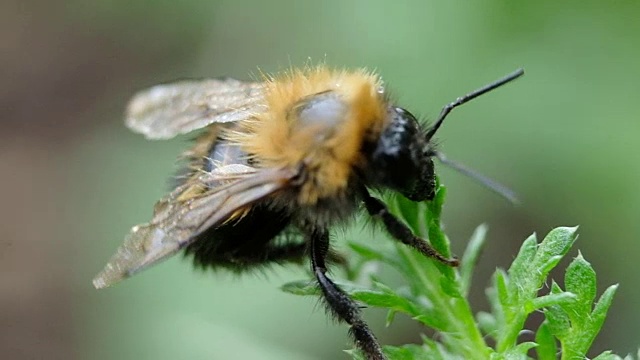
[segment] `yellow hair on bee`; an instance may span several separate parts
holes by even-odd
[[[379,77],[365,70],[347,71],[331,70],[323,66],[301,70],[292,70],[282,76],[269,79],[265,82],[265,99],[266,111],[256,114],[254,118],[243,122],[241,131],[226,134],[229,140],[237,142],[262,167],[293,167],[304,164],[309,177],[302,186],[298,201],[302,204],[313,205],[320,199],[339,195],[346,189],[354,167],[363,166],[365,161],[360,152],[365,139],[374,139],[378,137],[386,120],[387,104]],[[328,119],[326,123],[319,121],[308,126],[301,126],[295,115],[296,106],[302,106],[329,92],[336,97],[345,108],[339,120]],[[319,134],[323,134],[319,141]]]

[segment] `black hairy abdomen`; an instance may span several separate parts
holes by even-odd
[[[188,256],[192,256],[196,266],[203,268],[226,268],[237,271],[248,270],[255,266],[265,265],[270,262],[274,251],[279,251],[276,247],[276,239],[284,236],[283,232],[291,222],[291,217],[284,212],[263,204],[255,204],[243,218],[207,230],[198,236],[195,241],[186,247],[185,251]]]

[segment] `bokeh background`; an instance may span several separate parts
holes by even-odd
[[[402,106],[428,119],[436,117],[443,104],[518,67],[526,67],[526,77],[455,111],[438,136],[449,157],[459,160],[517,190],[524,203],[516,208],[459,174],[440,166],[441,178],[450,190],[444,218],[456,253],[460,254],[474,228],[484,221],[490,228],[487,246],[474,279],[475,310],[486,309],[483,290],[496,266],[508,266],[523,239],[532,232],[543,235],[556,225],[582,225],[573,256],[580,250],[597,270],[600,291],[614,282],[621,285],[593,354],[609,349],[623,355],[640,346],[640,277],[638,273],[640,193],[640,119],[640,2],[634,1],[415,1],[157,1],[4,0],[0,5],[0,349],[3,359],[347,359],[341,350],[349,347],[345,327],[331,323],[316,300],[281,293],[280,284],[307,276],[304,269],[275,269],[263,275],[238,276],[194,272],[186,260],[175,258],[114,288],[96,292],[90,283],[133,224],[148,220],[153,203],[167,191],[166,179],[174,170],[174,159],[189,141],[185,138],[164,142],[149,142],[125,129],[121,116],[127,100],[137,89],[175,79],[226,75],[245,79],[259,67],[268,72],[306,63],[307,58],[337,66],[373,68],[380,72]],[[404,318],[385,329],[381,312],[365,311],[384,344],[416,342],[423,329]],[[386,241],[358,228],[347,236],[370,237],[373,244]]]

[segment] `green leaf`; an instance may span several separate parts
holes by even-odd
[[[402,196],[399,195],[394,198],[397,211],[415,233],[420,233],[420,215],[418,210],[419,204],[411,201]]]
[[[463,296],[460,291],[459,287],[459,283],[447,277],[442,277],[440,280],[440,285],[443,292],[450,297],[455,298],[462,298]]]
[[[440,218],[442,207],[446,193],[446,189],[442,186],[437,189],[435,198],[431,201],[427,203],[426,220],[428,236],[429,241],[433,248],[445,257],[451,257],[450,244],[449,240],[443,232],[441,227]],[[438,262],[434,262],[434,265],[438,268],[441,273],[453,282],[456,280],[456,275],[454,269],[450,266]]]
[[[591,315],[592,319],[591,325],[593,329],[599,330],[604,322],[607,313],[612,303],[613,299],[618,287],[618,283],[607,288],[596,304],[594,309]]]
[[[596,277],[595,272],[589,263],[579,254],[569,266],[565,276],[565,284],[568,290],[573,291],[576,295],[576,302],[560,305],[563,312],[562,316],[570,321],[570,327],[559,332],[555,335],[561,340],[563,354],[563,358],[584,357],[602,327],[606,315],[618,285],[613,285],[606,290],[592,311],[592,305],[596,292]],[[555,284],[554,290],[559,287]]]
[[[426,258],[416,251],[407,247],[402,244],[397,244],[396,248],[399,259],[396,269],[405,277],[412,293],[417,294],[425,293],[434,294],[440,293],[439,284],[434,281],[439,281],[441,275],[434,265],[434,260]]]
[[[433,200],[426,203],[427,207],[427,211],[425,213],[427,221],[428,238],[432,246],[442,254],[446,256],[450,256],[449,243],[445,235],[442,231],[440,222],[440,218],[442,207],[446,193],[446,189],[442,186],[436,190],[436,194]]]
[[[551,270],[568,251],[575,240],[576,228],[561,227],[551,230],[539,245],[537,245],[535,236],[531,236],[524,242],[518,255],[509,270],[509,275],[511,279],[511,285],[510,292],[517,295],[514,301],[517,302],[533,298]]]
[[[438,360],[453,359],[454,357],[447,353],[435,343],[429,339],[425,339],[425,344],[422,345],[410,344],[399,347],[393,346],[384,346],[383,351],[387,358],[391,360]],[[346,350],[345,352],[351,355],[354,360],[366,360],[364,356],[357,350]]]
[[[448,323],[447,319],[443,317],[439,312],[433,312],[429,314],[420,314],[411,318],[423,324],[428,326],[433,329],[439,331],[446,331],[448,327]]]
[[[491,333],[485,332],[495,338],[499,324],[504,323],[504,315],[502,307],[498,298],[497,292],[495,284],[496,281],[494,273],[494,286],[491,286],[485,289],[485,293],[488,299],[491,308],[491,312],[490,314],[493,318],[495,322],[493,331]]]
[[[574,242],[577,236],[576,235],[577,227],[560,227],[552,230],[540,244],[536,253],[534,260],[534,264],[541,270],[546,272],[538,274],[543,279],[548,273],[560,260],[568,251]]]
[[[389,359],[398,360],[425,360],[440,359],[444,360],[445,358],[436,347],[433,348],[411,344],[400,347],[386,346],[384,348],[384,352],[388,357]]]
[[[365,286],[350,281],[336,281],[336,285],[360,304],[387,309],[386,324],[390,325],[397,313],[402,313],[436,331],[434,339],[423,337],[423,345],[409,344],[401,346],[384,346],[384,352],[390,360],[441,359],[492,359],[497,360],[528,359],[534,348],[538,358],[542,360],[554,359],[561,353],[563,359],[584,358],[595,337],[601,329],[618,285],[610,286],[593,307],[596,291],[596,273],[580,253],[567,268],[564,280],[566,291],[552,280],[548,294],[539,295],[549,273],[569,250],[576,238],[576,228],[563,227],[554,229],[539,243],[535,235],[528,236],[508,270],[497,269],[493,278],[493,286],[486,291],[491,307],[491,312],[480,312],[474,316],[467,298],[475,265],[478,260],[486,234],[486,226],[481,225],[475,231],[467,246],[460,267],[455,269],[435,261],[400,243],[388,248],[372,248],[364,244],[350,243],[354,256],[352,263],[359,264],[360,278],[368,266],[383,264],[394,268],[402,278],[403,286],[395,289],[380,281],[375,275],[367,274]],[[428,239],[433,247],[445,256],[449,255],[449,240],[441,229],[440,218],[446,190],[439,186],[434,200],[423,204],[414,203],[399,197],[390,202],[390,208],[420,236]],[[540,309],[546,318],[535,333],[535,342],[518,342],[529,314]],[[284,291],[299,295],[318,295],[320,292],[315,281],[294,281],[282,286]],[[609,352],[603,352],[597,359],[603,360],[620,359]],[[364,359],[360,351],[347,351],[355,359]],[[485,337],[495,338],[495,350],[487,345]]]
[[[435,196],[433,200],[427,203],[428,213],[434,218],[438,220],[440,219],[441,212],[446,194],[447,191],[445,186],[439,185],[437,187]]]
[[[498,303],[499,303],[501,312],[504,313],[504,309],[510,306],[510,297],[508,287],[508,276],[503,270],[499,269],[495,271],[494,279],[496,292]]]
[[[380,251],[362,244],[353,242],[351,242],[347,245],[357,254],[366,260],[371,260],[388,261],[389,257]]]
[[[589,328],[585,329],[586,335],[588,334],[588,338],[585,336],[583,340],[583,345],[586,352],[601,329],[606,317],[606,315],[612,303],[613,299],[619,285],[615,284],[607,288],[596,304],[593,311],[590,316]]]
[[[530,276],[530,267],[535,256],[538,245],[537,238],[534,233],[525,240],[521,246],[518,254],[512,263],[508,271],[509,276],[513,278],[517,281]]]
[[[395,318],[395,316],[397,313],[397,311],[393,309],[389,309],[389,310],[385,319],[385,326],[388,327],[392,324]]]
[[[574,327],[582,327],[582,324],[588,321],[596,294],[596,276],[595,272],[589,263],[583,258],[581,254],[578,255],[567,268],[565,275],[565,286],[566,290],[576,295],[576,301],[566,306],[567,313]]]
[[[575,240],[576,228],[561,227],[551,230],[540,244],[536,246],[536,236],[529,237],[523,244],[519,253],[508,272],[508,283],[504,284],[496,281],[496,287],[498,291],[498,297],[502,306],[503,317],[499,318],[500,322],[499,327],[501,333],[497,340],[497,352],[503,352],[515,345],[519,333],[529,315],[537,306],[534,301],[549,272],[560,260],[566,253]],[[506,276],[502,276],[503,282],[507,280]],[[499,287],[506,285],[506,290]]]
[[[505,352],[504,357],[506,359],[513,360],[520,359],[524,360],[528,359],[527,352],[538,345],[534,342],[525,342],[519,344]]]
[[[550,332],[557,338],[562,339],[566,337],[570,330],[570,323],[569,318],[562,308],[557,305],[547,307],[544,311],[545,317],[547,321]]]
[[[558,294],[564,292],[560,287],[555,281],[552,281],[551,287],[550,289],[550,293],[554,294]]]
[[[496,319],[492,314],[485,312],[480,311],[476,315],[476,320],[481,330],[485,335],[493,337],[497,329],[497,323]]]
[[[298,280],[300,281],[295,281],[287,283],[281,286],[282,291],[296,295],[301,295],[305,296],[314,295],[320,295],[320,290],[319,290],[315,281],[303,280]]]
[[[536,333],[535,341],[538,345],[536,351],[539,360],[555,360],[558,352],[556,340],[551,331],[547,322],[546,321],[541,324]]]
[[[611,353],[611,351],[604,351],[604,352],[594,358],[593,360],[623,360],[622,358],[616,355]],[[629,360],[633,360],[632,359],[629,355]],[[625,360],[628,358],[626,357],[625,357]]]
[[[568,292],[562,292],[560,293],[556,293],[543,296],[534,299],[527,304],[527,312],[532,312],[536,310],[554,305],[563,305],[572,304],[576,302],[577,297],[575,294]]]
[[[423,312],[427,312],[427,309],[418,305],[412,300],[399,295],[382,283],[376,282],[373,284],[375,290],[353,288],[349,289],[341,286],[345,291],[355,299],[370,306],[387,308],[403,312],[411,316],[415,316]]]
[[[539,272],[537,277],[538,281],[539,281],[545,278],[554,267],[559,263],[563,256],[564,255],[554,255],[548,257],[545,262],[540,263],[537,268]]]
[[[284,284],[280,289],[284,291],[295,295],[310,296],[316,296],[321,294],[320,289],[319,289],[315,280],[299,280]],[[360,293],[366,294],[371,293],[376,291],[365,288],[358,284],[347,281],[334,281],[335,284],[342,289],[345,293],[356,296],[360,296]]]
[[[463,296],[467,296],[469,290],[474,269],[484,244],[488,227],[484,223],[475,229],[463,255],[459,269],[460,273],[460,291]]]

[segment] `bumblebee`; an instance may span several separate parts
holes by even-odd
[[[200,130],[193,147],[184,154],[189,166],[175,188],[155,205],[152,221],[133,227],[120,248],[93,281],[95,288],[107,287],[183,250],[194,259],[196,265],[207,268],[228,268],[240,271],[272,263],[300,263],[307,257],[327,307],[336,318],[347,323],[356,346],[370,359],[385,359],[379,342],[360,316],[359,307],[327,275],[327,264],[333,256],[330,247],[330,227],[347,222],[361,208],[382,224],[392,238],[444,264],[456,267],[458,260],[440,254],[392,214],[383,202],[371,194],[371,189],[392,190],[413,201],[430,201],[435,195],[436,184],[433,157],[454,166],[509,197],[510,193],[486,179],[447,160],[434,146],[433,137],[452,109],[523,75],[523,70],[518,70],[445,106],[433,126],[424,126],[408,111],[392,104],[380,78],[367,70],[343,71],[320,66],[295,70],[257,82],[222,79],[187,81],[155,86],[134,96],[126,110],[126,126],[150,139],[165,139]]]

